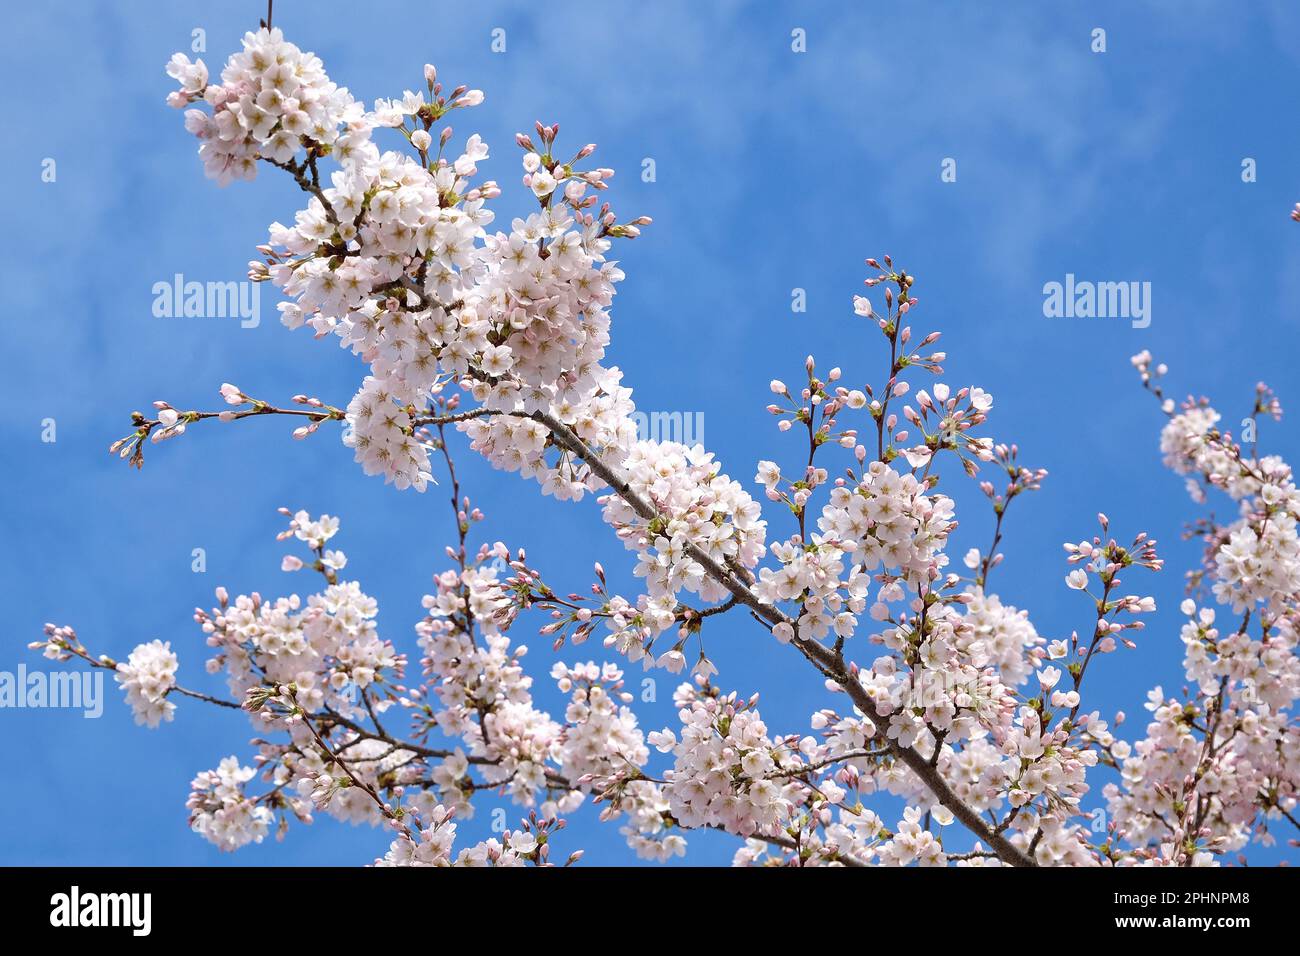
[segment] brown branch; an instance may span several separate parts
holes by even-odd
[[[687,543],[685,550],[716,581],[728,590],[738,602],[751,609],[756,617],[770,625],[787,624],[795,630],[793,645],[822,672],[832,678],[867,718],[878,727],[888,727],[889,715],[880,713],[860,682],[849,673],[842,659],[818,643],[799,637],[797,622],[773,605],[762,602],[749,587],[695,544]],[[913,747],[900,745],[895,739],[885,736],[883,741],[891,753],[917,775],[942,805],[978,837],[994,849],[1004,862],[1019,866],[1037,866],[1036,861],[982,819],[979,814],[960,799],[935,767]],[[650,522],[659,516],[657,509],[634,492],[626,479],[607,464],[565,425],[549,413],[538,411],[528,416],[546,426],[559,446],[579,458],[642,518]]]

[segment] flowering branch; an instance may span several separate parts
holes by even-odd
[[[761,459],[754,482],[796,518],[787,538],[772,537],[761,506],[702,446],[639,438],[622,372],[604,364],[619,266],[607,257],[615,240],[637,238],[648,217],[620,220],[604,201],[614,170],[590,165],[594,144],[559,153],[556,123],[516,137],[531,214],[492,232],[500,186],[475,179],[489,148],[474,134],[457,150],[448,116],[483,103],[480,90],[444,87],[430,64],[421,90],[366,107],[329,79],[320,61],[273,30],[268,17],[212,83],[206,65],[179,54],[167,65],[207,174],[224,185],[271,165],[289,174],[305,199],[289,226],[274,222],[249,275],[282,291],[282,324],[338,338],[368,369],[346,407],[299,395],[282,409],[223,385],[227,412],[181,412],[163,401],[112,449],[139,467],[145,443],[180,435],[192,422],[290,414],[302,439],[334,420],[363,471],[423,492],[441,456],[458,533],[416,628],[420,676],[407,679],[407,656],[377,634],[375,602],[344,575],[346,555],[329,547],[338,519],[283,512],[310,556],[285,555],[283,571],[317,570],[323,589],[307,598],[217,594],[218,606],[195,617],[252,724],[264,793],[244,793],[257,771],[230,757],[195,778],[189,804],[194,830],[230,850],[320,812],[397,831],[380,865],[545,864],[566,815],[593,801],[639,855],[662,861],[685,853],[684,831],[717,829],[745,839],[737,864],[1203,865],[1270,834],[1271,822],[1296,822],[1300,735],[1291,708],[1300,694],[1300,497],[1285,461],[1259,454],[1255,427],[1282,407],[1261,382],[1239,444],[1205,398],[1175,405],[1159,384],[1167,370],[1143,352],[1132,361],[1167,417],[1160,447],[1197,502],[1221,491],[1237,505],[1234,522],[1197,521],[1206,548],[1183,605],[1184,699],[1152,689],[1145,738],[1125,742],[1082,699],[1094,658],[1132,647],[1155,600],[1118,590],[1124,570],[1163,567],[1146,533],[1121,546],[1108,532],[1066,546],[1069,588],[1088,592],[1095,606],[1091,637],[1048,640],[989,589],[1011,502],[1047,477],[985,433],[994,398],[981,388],[946,383],[938,332],[913,333],[916,277],[884,256],[865,285],[884,288],[884,312],[856,295],[852,312],[880,333],[888,361],[884,382],[850,387],[845,371],[804,359],[802,388],[771,381],[776,429],[804,437],[792,472]],[[562,502],[596,494],[603,520],[634,557],[643,594],[615,595],[599,562],[590,595],[561,595],[504,542],[468,545],[482,512],[464,492],[449,442],[458,430],[491,465],[533,480]],[[769,731],[754,696],[721,690],[701,632],[738,607],[778,643],[791,645],[850,707],[814,711],[811,735]],[[567,700],[562,721],[538,706],[510,627],[532,609],[551,615],[541,630],[557,653],[605,628],[604,648],[643,667],[683,671],[688,641],[700,645],[694,667],[673,695],[680,727],[643,732],[615,662],[555,662],[550,676]],[[114,670],[140,723],[171,720],[174,693],[229,707],[234,703],[178,687],[170,644],[140,644],[125,663],[90,656],[69,629],[48,628],[41,649]],[[948,549],[959,532],[949,474],[976,479],[986,464],[1006,474],[1006,484],[978,483],[995,512],[990,546],[965,552],[966,577],[950,571]],[[453,853],[457,816],[489,789],[528,809],[520,827]],[[904,800],[903,818],[890,828],[862,799],[884,790]],[[1102,787],[1107,819],[1083,807],[1099,764],[1116,778]],[[1241,616],[1240,628],[1220,634],[1211,600]],[[400,148],[382,151],[374,139],[388,131]],[[672,763],[651,773],[651,747]],[[943,835],[957,821],[970,836]]]

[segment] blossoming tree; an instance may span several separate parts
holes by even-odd
[[[393,831],[379,864],[553,864],[582,855],[557,837],[565,815],[591,801],[643,858],[683,856],[693,829],[734,834],[737,864],[1206,865],[1296,824],[1300,739],[1296,724],[1300,496],[1284,461],[1244,451],[1205,400],[1176,404],[1162,392],[1164,369],[1143,352],[1133,363],[1167,417],[1160,448],[1197,499],[1224,494],[1238,506],[1232,522],[1199,521],[1205,562],[1191,573],[1182,634],[1188,687],[1181,696],[1151,691],[1148,724],[1130,743],[1085,703],[1086,686],[1104,678],[1103,657],[1130,646],[1154,600],[1125,592],[1120,579],[1162,566],[1151,538],[1112,538],[1104,515],[1097,535],[1066,544],[1067,587],[1087,594],[1088,626],[1051,641],[990,589],[1008,507],[1046,477],[983,432],[994,401],[985,390],[944,384],[939,333],[913,334],[914,278],[888,258],[867,260],[877,301],[855,296],[853,312],[878,328],[887,361],[879,382],[854,389],[807,357],[795,387],[773,380],[770,411],[782,439],[806,448],[807,466],[791,474],[765,459],[752,482],[732,480],[704,447],[639,439],[620,371],[604,364],[619,268],[605,257],[615,241],[635,238],[649,219],[620,220],[599,198],[614,172],[591,164],[592,144],[562,154],[555,125],[516,136],[536,212],[493,230],[497,183],[475,181],[489,147],[473,134],[457,149],[447,117],[484,101],[477,89],[444,89],[433,66],[424,67],[424,89],[366,107],[329,79],[320,61],[268,27],[248,35],[214,82],[204,64],[177,53],[166,67],[207,175],[223,186],[275,166],[306,194],[290,225],[274,222],[249,276],[280,288],[282,322],[348,347],[368,369],[346,407],[299,394],[282,408],[223,384],[224,411],[184,411],[162,401],[111,449],[140,467],[147,444],[178,436],[202,421],[292,416],[298,439],[336,425],[365,472],[422,492],[441,470],[459,532],[415,630],[418,667],[376,628],[376,602],[345,575],[336,518],[287,511],[285,571],[320,574],[319,588],[307,598],[216,593],[216,607],[195,614],[230,694],[219,699],[177,684],[178,656],[162,641],[140,644],[124,662],[90,652],[71,628],[51,625],[33,648],[114,671],[140,724],[160,726],[182,698],[245,711],[257,735],[249,765],[233,755],[194,779],[188,805],[194,832],[230,851],[320,813]],[[452,450],[459,432],[473,451],[563,501],[595,495],[605,521],[634,558],[643,594],[611,594],[599,563],[588,595],[557,593],[519,550],[469,541],[483,515],[459,485]],[[765,653],[795,657],[824,678],[825,700],[805,728],[769,729],[753,697],[723,687],[697,636],[723,614],[767,640]],[[559,660],[548,671],[569,702],[562,715],[539,708],[514,626],[538,613],[557,653],[597,636],[618,664]],[[644,732],[622,683],[629,664],[688,674],[674,694],[681,726]],[[944,483],[975,478],[995,515],[991,543],[953,565],[945,551],[956,520]],[[455,846],[456,826],[485,789],[507,795],[528,814],[519,828],[472,846]],[[1098,766],[1112,768],[1104,818],[1081,807]],[[1281,417],[1280,403],[1260,384],[1252,416]],[[901,820],[879,815],[902,798]]]

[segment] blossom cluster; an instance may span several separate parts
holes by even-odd
[[[502,841],[492,838],[463,849],[453,858],[452,853],[457,827],[449,810],[440,805],[433,808],[426,816],[427,822],[416,834],[395,839],[386,854],[374,862],[377,867],[424,867],[428,866],[495,867],[517,867],[526,865],[537,855],[539,846],[536,838],[527,828],[505,833]]]
[[[556,663],[550,674],[567,701],[563,720],[555,720],[532,700],[532,679],[520,666],[528,648],[512,646],[507,632],[537,575],[500,543],[482,546],[476,558],[435,576],[436,592],[424,598],[427,615],[416,627],[424,681],[416,687],[400,683],[406,662],[376,631],[377,606],[354,581],[340,581],[337,572],[348,564],[342,551],[326,549],[340,529],[337,518],[284,511],[290,526],[279,537],[299,540],[314,553],[310,566],[324,577],[321,590],[303,599],[296,594],[270,600],[218,590],[218,607],[195,615],[216,654],[208,663],[209,672],[223,671],[257,731],[257,771],[230,757],[195,778],[188,804],[192,829],[225,851],[261,841],[274,825],[282,836],[291,817],[310,824],[317,809],[348,823],[373,825],[409,818],[381,864],[515,865],[547,858],[542,835],[593,793],[614,784],[620,792],[607,814],[625,818],[624,833],[638,852],[665,857],[684,853],[685,840],[669,830],[661,786],[638,776],[649,755],[618,666]],[[133,708],[153,726],[171,714],[177,659],[168,646],[156,641],[138,646],[117,671]],[[471,819],[475,793],[493,789],[536,811],[530,825],[450,856],[454,816]],[[404,711],[417,741],[435,732],[457,742],[453,750],[436,750],[388,736],[378,719]],[[48,628],[45,652],[90,659],[70,628]],[[302,558],[286,554],[282,569],[293,573],[309,566]],[[258,797],[245,792],[256,775],[270,787]]]
[[[700,554],[719,565],[733,563],[744,568],[754,568],[762,554],[766,527],[758,505],[739,483],[722,474],[720,464],[699,445],[689,448],[676,442],[636,441],[621,467],[630,491],[654,506],[654,516],[649,518],[637,513],[624,496],[609,494],[602,497],[604,520],[613,527],[626,548],[638,553],[637,576],[645,579],[648,600],[672,608],[681,592],[697,594],[708,603],[726,598],[727,588],[705,573]]]
[[[500,193],[494,182],[472,183],[489,149],[478,135],[470,136],[459,156],[443,156],[452,128],[442,130],[434,150],[433,125],[453,110],[481,104],[482,92],[461,87],[444,96],[434,67],[425,67],[428,90],[377,102],[371,112],[329,82],[316,59],[266,29],[244,38],[244,51],[230,58],[220,86],[206,85],[207,68],[178,54],[167,68],[182,87],[171,99],[177,106],[203,98],[214,112],[190,111],[186,124],[203,140],[202,154],[211,175],[250,179],[259,159],[287,168],[311,196],[291,225],[272,224],[264,261],[252,263],[252,277],[272,280],[290,300],[280,306],[285,325],[336,334],[371,370],[348,410],[348,440],[366,471],[403,486],[426,487],[429,467],[410,415],[454,379],[487,408],[507,416],[546,411],[597,447],[624,448],[635,435],[628,390],[619,387],[619,372],[600,365],[608,339],[608,308],[622,272],[604,257],[615,236],[635,236],[644,220],[619,226],[606,205],[596,217],[587,211],[613,170],[577,167],[596,147],[585,146],[566,162],[552,154],[556,128],[539,127],[540,148],[522,133],[524,182],[541,208],[498,233],[486,231],[495,216],[485,203]],[[595,484],[570,458],[548,461],[534,433],[497,417],[468,426],[476,447],[498,466],[536,475],[547,490],[568,498]],[[380,150],[371,137],[384,128],[397,131],[412,153]],[[317,161],[330,154],[341,168],[322,182]]]
[[[176,705],[166,697],[176,684],[175,676],[179,658],[170,650],[170,643],[155,640],[138,646],[130,653],[127,662],[117,664],[115,678],[126,693],[136,723],[156,728],[164,721],[172,721]]]
[[[1260,838],[1271,843],[1276,839],[1271,831],[1298,807],[1297,783],[1300,779],[1300,736],[1290,711],[1300,694],[1300,660],[1296,658],[1297,624],[1294,613],[1278,618],[1258,639],[1240,627],[1221,633],[1215,608],[1199,607],[1189,598],[1181,608],[1188,619],[1182,630],[1187,677],[1197,685],[1194,693],[1186,691],[1181,699],[1154,687],[1145,706],[1152,716],[1144,737],[1132,745],[1118,741],[1110,751],[1122,770],[1121,784],[1107,784],[1106,794],[1114,823],[1134,844],[1150,847],[1147,859],[1154,862],[1211,864],[1217,855],[1243,849],[1258,827]]]
[[[184,54],[176,53],[167,66],[167,73],[181,85],[167,100],[178,109],[200,102],[212,110],[188,109],[185,116],[186,128],[201,141],[200,154],[207,175],[224,185],[235,179],[250,180],[255,177],[258,158],[285,164],[303,150],[335,146],[345,150],[347,134],[340,134],[340,127],[365,136],[361,106],[328,79],[320,59],[285,40],[280,29],[246,33],[242,51],[230,57],[222,72],[220,85],[209,83],[209,72],[202,60],[191,62]]]
[[[216,769],[199,773],[192,782],[187,807],[190,811],[190,827],[197,833],[223,850],[236,850],[248,844],[262,842],[274,822],[274,815],[270,809],[245,796],[244,785],[255,777],[254,768],[241,766],[237,757],[232,755],[223,759]]]
[[[768,736],[767,728],[757,710],[732,695],[699,694],[691,683],[682,685],[675,694],[674,701],[681,709],[681,737],[667,729],[650,735],[649,742],[661,751],[672,751],[675,760],[673,769],[666,774],[668,805],[675,818],[690,827],[713,826],[747,837],[756,831],[773,831],[789,814],[793,806],[785,790],[799,785],[781,780],[777,774],[781,751]]]

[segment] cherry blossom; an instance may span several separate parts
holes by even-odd
[[[165,698],[175,685],[175,675],[178,665],[178,657],[170,650],[170,644],[155,640],[136,646],[125,663],[117,664],[115,678],[126,692],[127,701],[133,712],[136,723],[156,728],[164,721],[172,721],[176,705]]]
[[[444,87],[432,64],[422,70],[423,89],[364,104],[329,80],[320,61],[270,29],[248,34],[213,83],[206,65],[178,53],[166,66],[207,174],[222,184],[252,178],[261,162],[285,172],[306,197],[285,223],[273,222],[249,275],[280,290],[282,323],[348,349],[361,363],[352,397],[333,405],[304,393],[282,408],[222,383],[220,411],[189,410],[158,400],[110,450],[140,467],[146,444],[192,433],[201,422],[290,415],[302,439],[337,422],[357,464],[400,489],[447,485],[457,529],[409,639],[380,633],[377,603],[350,574],[337,517],[284,510],[282,571],[317,586],[272,597],[217,590],[215,607],[193,615],[229,696],[215,697],[179,684],[180,663],[169,642],[141,642],[123,663],[89,652],[72,628],[50,624],[34,649],[115,672],[138,722],[157,728],[183,698],[244,713],[254,735],[248,760],[233,755],[195,777],[188,805],[195,833],[229,851],[324,815],[383,830],[376,866],[572,865],[583,851],[567,845],[566,818],[594,804],[637,856],[665,863],[687,855],[693,830],[730,834],[736,865],[1214,865],[1297,826],[1300,744],[1293,708],[1300,693],[1300,498],[1287,462],[1258,452],[1254,425],[1283,413],[1270,388],[1258,384],[1245,445],[1205,397],[1176,402],[1163,391],[1169,370],[1144,352],[1131,361],[1165,417],[1158,448],[1199,504],[1222,494],[1227,521],[1206,514],[1191,529],[1204,548],[1182,608],[1183,673],[1150,691],[1147,724],[1126,740],[1122,713],[1103,719],[1090,694],[1137,641],[1174,641],[1144,627],[1156,603],[1139,582],[1165,565],[1150,534],[1117,535],[1101,513],[1095,530],[1065,544],[1055,599],[1080,615],[1070,633],[1046,633],[993,587],[1011,503],[1048,477],[991,433],[998,406],[986,388],[946,379],[939,332],[916,329],[918,279],[886,257],[868,259],[867,295],[853,295],[842,320],[874,337],[886,359],[871,379],[807,356],[759,395],[776,426],[766,456],[729,472],[707,447],[638,439],[632,389],[607,358],[620,268],[613,244],[639,236],[647,217],[621,221],[604,201],[614,171],[593,164],[594,144],[561,151],[557,124],[516,135],[522,171],[515,190],[528,212],[497,224],[498,183],[477,176],[490,148],[478,134],[457,138],[448,118],[485,100],[480,90]],[[640,593],[616,594],[599,562],[587,594],[553,588],[520,548],[468,539],[485,516],[459,485],[451,446],[457,439],[493,467],[528,479],[569,508],[591,495]],[[751,640],[753,653],[789,661],[826,696],[801,727],[769,727],[756,688],[738,688],[705,648],[711,641]],[[643,728],[624,672],[637,664],[682,675],[670,727]],[[519,819],[487,840],[456,846],[486,791],[510,801]],[[990,505],[992,531],[956,507],[969,480]],[[516,628],[536,622],[550,649],[536,668]],[[548,673],[562,704],[548,710],[533,675]],[[557,657],[600,636],[577,660]]]

